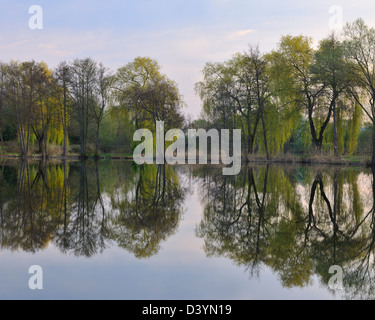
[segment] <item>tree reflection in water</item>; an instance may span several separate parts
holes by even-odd
[[[145,166],[134,169],[129,163],[100,163],[100,171],[98,162],[64,163],[55,164],[22,162],[20,167],[2,164],[0,182],[0,240],[2,249],[19,250],[34,252],[46,248],[51,241],[64,253],[73,253],[74,255],[90,257],[104,250],[109,243],[114,241],[120,246],[132,252],[138,257],[148,257],[157,253],[162,241],[175,232],[182,213],[182,206],[186,191],[180,184],[179,177],[173,167],[157,166]]]
[[[249,269],[252,275],[257,274],[262,266],[267,266],[277,273],[281,282],[284,287],[303,287],[312,283],[313,276],[317,275],[327,287],[330,278],[329,269],[332,265],[340,265],[344,270],[344,279],[345,293],[349,298],[374,297],[375,281],[374,255],[375,233],[374,223],[375,171],[354,169],[265,167],[243,168],[242,174],[237,177],[222,177],[219,172],[203,170],[194,173],[199,180],[204,208],[203,218],[196,231],[197,235],[204,239],[206,253],[210,256],[224,256]]]
[[[185,185],[198,187],[203,210],[201,222],[196,226],[196,234],[204,240],[204,250],[208,256],[223,256],[248,269],[251,275],[258,276],[262,267],[267,266],[277,274],[283,287],[305,287],[312,283],[315,275],[327,288],[330,277],[329,269],[333,264],[344,268],[344,287],[347,298],[375,298],[375,270],[374,266],[375,238],[375,169],[322,167],[264,166],[244,167],[240,175],[234,177],[223,176],[221,170],[208,167],[191,167],[182,172],[178,167],[150,165],[137,167],[127,162],[37,162],[10,163],[3,161],[0,165],[0,243],[3,250],[19,250],[34,253],[44,249],[51,243],[64,253],[79,256],[91,257],[103,251],[107,246],[115,244],[140,258],[147,258],[157,254],[163,242],[176,232],[183,212],[189,188]]]
[[[124,186],[118,190],[116,196],[112,196],[111,200],[113,209],[117,210],[118,214],[114,214],[112,235],[114,240],[122,247],[134,253],[136,257],[140,258],[149,257],[156,254],[160,248],[160,243],[165,240],[176,231],[182,212],[182,206],[185,198],[186,190],[180,184],[178,176],[171,166],[160,165],[140,166],[137,171],[137,175],[133,187],[129,189],[129,186]]]

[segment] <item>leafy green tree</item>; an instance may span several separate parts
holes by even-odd
[[[352,86],[351,94],[363,111],[371,121],[373,129],[372,140],[372,157],[371,164],[375,166],[375,75],[374,71],[375,61],[375,29],[367,26],[362,19],[357,19],[355,22],[347,24],[344,30],[344,34],[346,38],[344,42],[346,56],[351,63],[351,74],[355,81],[355,85]]]
[[[119,104],[125,108],[134,121],[137,129],[142,127],[156,128],[156,121],[164,121],[166,128],[172,128],[181,127],[183,122],[183,117],[181,111],[183,103],[176,84],[165,75],[161,73],[161,69],[156,60],[144,57],[137,57],[134,61],[118,69],[116,76],[115,91],[115,95]]]
[[[322,40],[320,43],[319,49],[315,52],[314,61],[311,67],[311,71],[317,82],[323,84],[325,88],[324,93],[324,97],[333,115],[334,147],[334,153],[337,158],[339,155],[338,123],[342,120],[339,117],[343,110],[338,110],[339,106],[338,100],[343,98],[350,86],[351,78],[349,71],[349,65],[344,57],[344,50],[342,44],[333,33],[327,38]]]
[[[306,115],[310,126],[310,130],[313,144],[319,153],[321,151],[324,137],[324,133],[331,118],[333,106],[331,105],[327,108],[321,106],[319,102],[325,89],[325,85],[318,82],[312,75],[311,68],[314,56],[314,51],[311,45],[313,39],[302,36],[284,36],[281,39],[278,49],[272,52],[274,66],[279,74],[277,80],[284,83],[277,86],[283,89],[282,96],[288,96],[289,101],[294,101],[300,108],[301,112]]]
[[[235,127],[235,120],[236,110],[233,106],[230,95],[230,87],[233,82],[231,78],[231,74],[229,68],[227,68],[225,63],[207,63],[206,64],[202,72],[204,77],[203,81],[196,83],[195,88],[196,93],[199,95],[202,102],[204,116],[208,117],[210,125],[206,122],[204,127],[201,126],[197,128],[206,128],[210,127],[231,129]]]
[[[58,100],[61,106],[60,116],[59,119],[61,119],[63,131],[63,151],[62,158],[66,157],[68,153],[68,130],[69,124],[71,120],[72,104],[72,100],[69,91],[69,86],[71,74],[72,69],[67,62],[63,61],[58,66],[54,72],[54,80],[57,85],[57,94]]]

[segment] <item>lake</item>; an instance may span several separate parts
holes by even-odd
[[[374,299],[375,282],[374,263],[375,239],[374,170],[354,167],[275,165],[251,165],[243,167],[239,176],[223,176],[221,168],[206,166],[139,166],[127,161],[48,162],[3,161],[0,165],[0,299],[182,299],[248,300],[254,299]],[[43,290],[31,290],[29,267],[36,265],[42,268]]]

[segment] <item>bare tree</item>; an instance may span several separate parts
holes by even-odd
[[[87,149],[88,135],[90,116],[90,111],[95,103],[95,87],[97,80],[97,66],[96,62],[89,58],[84,59],[75,59],[71,67],[72,69],[70,80],[70,91],[74,100],[73,107],[79,125],[80,143],[80,155],[83,159],[87,157]]]

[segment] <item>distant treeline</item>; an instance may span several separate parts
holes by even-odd
[[[332,34],[321,41],[317,49],[312,48],[312,39],[305,36],[283,36],[275,50],[264,54],[255,46],[250,46],[246,52],[236,54],[229,60],[220,63],[208,62],[203,70],[203,80],[195,85],[196,91],[202,100],[203,108],[201,119],[195,120],[185,119],[182,113],[183,101],[176,84],[162,73],[157,61],[142,56],[113,72],[90,58],[77,59],[72,62],[62,62],[52,71],[45,63],[36,61],[0,63],[0,152],[17,153],[26,158],[35,152],[45,158],[52,154],[67,156],[72,153],[85,157],[92,155],[97,157],[102,153],[121,153],[130,154],[134,147],[132,139],[135,130],[141,128],[155,129],[156,121],[164,121],[166,128],[241,129],[244,155],[263,154],[269,158],[283,153],[348,155],[355,154],[372,154],[372,164],[375,164],[375,29],[367,26],[361,18],[354,22],[347,24],[340,35]]]
[[[15,151],[25,157],[30,156],[34,151],[46,159],[55,145],[62,145],[61,156],[67,156],[69,142],[77,146],[77,150],[73,150],[82,157],[87,157],[89,153],[97,156],[102,152],[118,152],[131,153],[132,136],[136,128],[153,128],[156,120],[165,121],[166,127],[181,127],[183,120],[181,111],[182,100],[175,83],[162,74],[158,63],[152,59],[139,57],[113,74],[107,68],[91,59],[77,59],[70,63],[62,61],[54,70],[50,70],[45,63],[32,61],[22,62],[13,61],[0,64],[0,138],[3,150],[7,141],[17,141]]]
[[[283,36],[275,50],[265,54],[260,53],[258,47],[250,46],[246,52],[234,55],[230,60],[220,63],[207,63],[203,70],[204,80],[196,84],[196,90],[203,102],[203,115],[198,125],[219,128],[242,128],[244,145],[246,154],[263,153],[268,157],[285,152],[296,153],[323,153],[336,155],[373,152],[372,163],[375,164],[375,150],[370,143],[375,144],[375,29],[368,27],[361,18],[343,28],[342,35],[332,34],[321,41],[317,49],[312,48],[312,39],[305,36]]]

